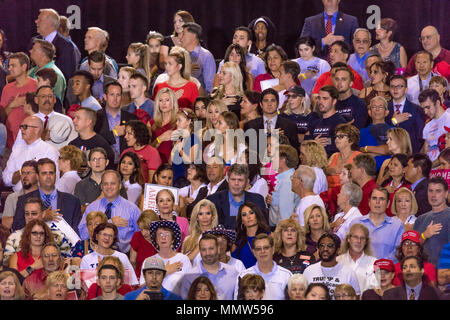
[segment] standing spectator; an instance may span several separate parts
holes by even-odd
[[[148,90],[148,82],[150,75],[150,67],[149,63],[150,59],[150,50],[148,45],[140,42],[134,42],[136,43],[131,43],[128,47],[126,58],[128,64],[132,66],[135,70],[147,79],[146,90]]]
[[[25,296],[23,289],[17,275],[10,271],[4,271],[0,273],[0,300],[24,300]]]
[[[121,84],[123,90],[120,105],[121,109],[122,108],[130,104],[132,101],[130,94],[130,90],[129,81],[131,76],[136,73],[136,71],[133,67],[125,66],[121,67],[119,72],[117,81]]]
[[[337,197],[337,205],[343,211],[335,215],[333,223],[330,225],[333,231],[343,242],[347,234],[354,219],[362,217],[358,207],[362,197],[362,190],[357,184],[350,182],[346,182],[342,187]]]
[[[120,272],[118,268],[111,264],[105,264],[98,270],[97,275],[97,285],[102,289],[102,294],[91,300],[124,300],[123,296],[117,292],[121,281],[120,276]]]
[[[331,300],[331,298],[330,293],[328,288],[325,284],[321,283],[310,283],[306,289],[305,294],[305,300]]]
[[[130,98],[133,99],[131,103],[122,109],[137,116],[139,120],[146,124],[154,117],[154,102],[150,99],[146,97],[146,94],[148,85],[148,81],[146,77],[140,73],[137,72],[130,76],[129,85]]]
[[[432,70],[433,66],[433,58],[432,54],[426,51],[421,51],[416,54],[415,61],[417,75],[411,77],[407,79],[408,85],[408,91],[406,95],[407,97],[412,103],[417,104],[420,102],[418,98],[421,92],[428,89],[429,83],[432,77],[436,75]],[[441,101],[441,105],[442,103],[445,101]]]
[[[150,54],[149,59],[149,70],[150,72],[148,80],[149,80],[149,96],[153,90],[155,81],[159,75],[165,71],[164,68],[160,68],[159,64],[161,47],[164,40],[163,34],[155,31],[151,31],[147,34],[146,43],[148,45]]]
[[[90,72],[94,79],[94,83],[92,87],[92,95],[99,101],[103,101],[104,88],[110,83],[116,81],[115,77],[111,77],[107,75],[104,75],[104,69],[106,65],[106,57],[104,53],[97,51],[93,51],[95,52],[90,53],[88,57],[89,72]]]
[[[429,85],[429,89],[433,89],[437,91],[439,94],[441,98],[441,100],[443,104],[447,109],[450,107],[450,103],[448,89],[448,82],[446,78],[442,76],[433,76],[430,80]]]
[[[392,283],[395,273],[394,270],[394,264],[391,260],[385,259],[379,259],[374,262],[373,267],[373,271],[378,282],[378,285],[374,288],[369,289],[363,292],[361,296],[361,300],[382,300],[385,292],[390,289],[394,288],[394,285]]]
[[[259,275],[255,274],[247,274],[239,280],[239,289],[238,294],[236,300],[262,300],[265,293],[265,283],[264,278]]]
[[[365,62],[367,58],[370,54],[369,50],[371,45],[371,35],[370,31],[365,28],[359,28],[354,31],[353,38],[353,47],[355,52],[349,56],[348,65],[352,67],[361,77],[363,82],[369,81],[369,77],[365,68]]]
[[[137,205],[140,201],[139,201],[142,194],[142,188],[144,184],[140,160],[136,153],[132,152],[125,152],[119,161],[118,170],[122,178],[122,185],[126,188],[127,194],[127,200],[128,200]]]
[[[305,140],[301,143],[299,156],[301,164],[312,168],[316,176],[313,189],[313,193],[319,194],[329,189],[327,178],[324,171],[328,165],[328,160],[326,152],[324,146],[320,144],[314,140]]]
[[[118,71],[118,67],[116,61],[105,53],[108,46],[109,40],[109,33],[105,30],[98,27],[90,27],[85,34],[84,41],[84,49],[87,51],[88,55],[96,51],[105,54],[105,66],[103,70],[104,74],[113,78],[117,78]],[[84,70],[88,71],[89,68],[88,63],[88,57],[86,57],[81,61],[80,70]]]
[[[306,236],[306,243],[307,247],[306,251],[311,255],[314,255],[316,261],[320,261],[318,246],[318,241],[322,235],[330,231],[330,226],[328,216],[324,208],[316,205],[311,205],[305,210],[304,214],[304,218],[305,224],[304,228]]]
[[[363,193],[361,201],[358,207],[362,215],[366,215],[369,211],[369,201],[370,195],[372,191],[377,185],[375,180],[376,172],[376,164],[375,160],[371,155],[365,154],[359,154],[354,158],[351,169],[350,173],[353,181],[361,187]]]
[[[61,175],[60,179],[56,182],[55,186],[57,190],[61,192],[65,192],[73,195],[75,190],[76,185],[81,179],[78,173],[83,161],[83,154],[81,150],[72,145],[68,145],[60,148],[60,156],[58,162]]]
[[[62,271],[54,271],[48,276],[45,282],[45,290],[40,294],[35,296],[34,300],[51,300],[62,301],[67,300],[68,290],[67,284],[69,276],[66,272]]]
[[[303,274],[297,274],[299,273],[295,274],[294,274],[289,278],[287,287],[287,291],[286,300],[305,300],[305,294],[308,284],[308,282],[306,278]]]
[[[376,62],[369,66],[369,75],[371,82],[371,86],[365,88],[360,91],[359,97],[364,100],[365,104],[369,105],[372,98],[379,96],[383,97],[389,102],[392,98],[389,89],[390,79],[395,73],[395,65],[390,61],[385,62]]]
[[[196,279],[192,283],[187,296],[186,300],[217,300],[217,294],[213,284],[206,276],[201,276]]]
[[[413,229],[413,226],[417,218],[416,215],[418,209],[418,205],[415,197],[413,192],[409,188],[405,187],[400,187],[395,193],[392,200],[392,207],[391,211],[393,215],[399,219],[404,225],[405,231],[409,231]]]
[[[288,56],[282,47],[274,44],[271,44],[266,48],[265,53],[263,58],[265,66],[267,72],[258,75],[255,78],[253,87],[256,92],[261,92],[270,87],[275,86],[272,84],[278,84],[281,73],[280,71],[281,63],[288,60]]]
[[[254,45],[250,46],[249,52],[254,54],[263,59],[265,51],[269,45],[275,42],[277,29],[275,25],[268,16],[262,16],[252,20],[249,24],[248,28],[253,31]]]

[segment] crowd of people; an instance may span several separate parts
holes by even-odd
[[[357,18],[339,11],[339,0],[323,0],[324,11],[305,20],[295,45],[296,57],[289,57],[276,40],[276,26],[268,16],[255,17],[247,26],[237,26],[222,59],[214,56],[205,46],[201,27],[190,12],[179,10],[173,15],[173,34],[166,36],[151,30],[143,41],[129,44],[125,58],[106,55],[111,34],[97,26],[86,29],[84,43],[85,58],[70,37],[69,20],[52,9],[40,9],[35,22],[39,36],[33,38],[28,52],[8,52],[7,34],[0,28],[0,156],[2,211],[0,230],[0,300],[438,300],[450,299],[450,102],[448,93],[450,74],[450,51],[441,47],[439,31],[432,25],[421,29],[421,50],[408,59],[405,48],[395,40],[398,24],[394,19],[383,17],[375,30],[376,40],[368,29],[359,27]]]

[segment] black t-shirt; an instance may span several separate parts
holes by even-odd
[[[341,101],[338,101],[336,105],[336,111],[344,117],[348,122],[354,120],[353,125],[359,129],[361,129],[367,126],[368,112],[367,107],[364,101],[355,95],[351,95],[349,98]]]
[[[309,136],[310,139],[314,139],[321,134],[321,138],[329,138],[328,145],[325,146],[325,149],[329,158],[333,153],[338,152],[338,151],[335,145],[335,130],[336,126],[342,123],[346,123],[347,122],[344,117],[339,114],[340,113],[336,113],[330,117],[325,119],[323,118],[314,124],[309,125],[309,131],[311,136]],[[304,140],[307,140],[306,136]]]
[[[280,114],[280,117],[287,119],[296,124],[297,128],[297,133],[300,134],[304,134],[309,130],[308,128],[315,125],[320,119],[320,117],[317,113],[313,112],[312,112],[305,116],[292,113],[288,115],[284,113]]]
[[[97,134],[96,134],[91,138],[86,140],[82,140],[79,136],[68,144],[73,145],[79,148],[83,151],[85,151],[98,147],[102,147],[106,151],[109,162],[107,169],[115,169],[114,158],[114,153],[110,145],[101,135]]]
[[[293,257],[285,257],[280,253],[274,254],[273,259],[278,265],[287,269],[294,274],[298,273],[303,274],[304,270],[309,266],[315,263],[315,259],[313,255],[312,255],[306,251],[301,251],[296,253]]]

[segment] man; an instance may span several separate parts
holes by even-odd
[[[432,207],[431,211],[418,217],[414,224],[414,230],[418,231],[421,235],[424,252],[427,254],[429,262],[434,264],[436,268],[439,260],[439,256],[444,245],[450,242],[450,233],[449,229],[450,221],[450,208],[447,206],[446,201],[448,194],[448,186],[445,180],[439,176],[433,176],[428,183],[428,201]]]
[[[336,104],[336,111],[345,118],[346,122],[352,122],[353,125],[359,129],[361,129],[366,126],[368,118],[368,112],[364,101],[352,93],[351,86],[353,85],[354,77],[353,73],[346,67],[336,68],[334,75],[332,78],[333,86],[338,90],[339,94],[338,100]]]
[[[295,210],[293,217],[297,218],[301,226],[304,226],[304,211],[310,206],[315,204],[321,207],[325,208],[325,205],[321,197],[313,192],[314,184],[316,179],[316,175],[313,168],[305,165],[300,165],[294,173],[292,179],[291,190],[298,195],[300,201],[298,205]]]
[[[94,98],[92,94],[93,92],[94,78],[90,72],[82,70],[78,70],[72,79],[72,87],[73,93],[76,97],[80,103],[82,107],[89,108],[96,112],[102,109],[102,108],[98,101]]]
[[[73,121],[75,130],[79,133],[79,137],[70,142],[69,144],[74,145],[79,148],[83,151],[87,151],[94,148],[99,147],[103,148],[107,152],[109,162],[107,168],[114,168],[114,153],[111,147],[107,141],[100,135],[95,133],[94,128],[96,121],[96,112],[91,109],[82,107],[75,112]]]
[[[208,94],[212,91],[212,86],[216,69],[215,61],[211,52],[200,45],[200,40],[202,32],[202,27],[194,22],[188,22],[183,25],[183,32],[180,40],[181,46],[189,52],[191,58],[192,68],[192,76],[198,79],[201,85]]]
[[[97,284],[101,289],[102,294],[91,300],[124,300],[124,296],[123,296],[116,291],[120,287],[121,283],[120,273],[119,269],[115,266],[111,264],[105,264],[98,270],[97,275]]]
[[[300,73],[300,68],[298,64],[294,61],[282,61],[280,68],[280,73],[279,84],[273,88],[278,91],[279,97],[279,108],[281,108],[286,100],[286,93],[288,89],[296,86],[296,82],[295,82],[297,78]],[[305,96],[307,96],[305,92]]]
[[[352,225],[356,223],[360,223],[366,226],[370,233],[370,237],[374,256],[378,259],[384,258],[392,260],[396,263],[396,256],[395,258],[396,249],[401,242],[401,237],[404,231],[404,227],[401,221],[388,216],[385,214],[389,200],[389,193],[384,187],[375,187],[370,195],[369,204],[370,211],[368,215],[352,220]]]
[[[234,293],[234,298],[237,299],[239,287],[239,282],[246,274],[255,274],[263,277],[265,284],[265,288],[263,300],[285,300],[285,289],[289,279],[293,275],[290,271],[280,266],[272,259],[275,251],[273,238],[265,233],[260,233],[253,239],[252,248],[252,252],[257,261],[255,265],[241,272],[236,282]]]
[[[193,267],[179,282],[176,290],[180,292],[180,296],[184,299],[186,299],[190,287],[193,281],[200,276],[206,276],[213,284],[216,289],[218,300],[233,300],[233,294],[235,291],[235,284],[238,277],[238,272],[234,267],[219,261],[219,249],[218,240],[216,236],[212,234],[205,234],[200,238],[199,247],[201,257],[201,261],[195,265]]]
[[[48,275],[55,271],[62,269],[62,265],[63,261],[62,259],[60,250],[57,244],[53,242],[49,242],[44,245],[41,250],[42,264],[43,268],[38,269],[33,272],[24,280],[23,287],[25,294],[25,298],[28,300],[33,300],[35,296],[40,294],[44,290],[46,290],[46,280]]]
[[[405,179],[411,183],[411,190],[414,192],[416,200],[417,200],[418,208],[416,215],[418,217],[423,214],[427,212],[431,211],[432,208],[428,202],[428,177],[432,167],[432,163],[427,155],[419,153],[420,154],[415,154],[409,157],[405,172]]]
[[[371,34],[369,30],[365,28],[357,28],[353,35],[353,47],[355,52],[349,56],[348,65],[352,67],[361,77],[363,82],[369,81],[368,71],[367,73],[365,66],[366,59],[370,56],[371,40]]]
[[[389,113],[387,117],[387,121],[388,125],[399,127],[405,129],[409,134],[411,140],[412,150],[413,153],[419,153],[422,147],[424,141],[422,137],[423,130],[425,123],[425,116],[419,105],[414,104],[407,98],[408,86],[408,81],[403,75],[394,75],[390,81],[390,91],[392,98],[388,105]]]
[[[105,85],[104,99],[106,104],[104,109],[97,111],[97,119],[94,130],[109,142],[114,152],[114,162],[116,165],[119,161],[121,153],[128,147],[124,138],[125,134],[125,125],[128,121],[139,119],[136,115],[121,109],[122,88],[119,82],[114,81]]]
[[[427,122],[423,130],[423,139],[425,140],[422,148],[422,152],[427,154],[433,163],[433,167],[439,165],[439,161],[438,158],[440,151],[438,147],[438,141],[441,136],[446,134],[445,126],[450,126],[450,112],[444,110],[442,106],[442,100],[437,91],[433,89],[427,89],[420,93],[419,98],[420,105],[426,116],[430,118],[430,122]]]
[[[358,208],[362,215],[367,215],[370,209],[369,204],[370,195],[373,189],[377,186],[375,178],[376,176],[376,164],[375,160],[371,155],[365,154],[358,154],[354,159],[352,165],[351,171],[351,175],[353,182],[360,186],[362,190],[362,198]]]
[[[28,75],[36,80],[36,74],[40,69],[47,68],[51,68],[56,72],[57,76],[57,80],[54,89],[55,93],[61,101],[64,101],[65,94],[66,88],[66,79],[63,73],[55,63],[53,59],[55,54],[55,48],[53,44],[47,41],[38,39],[34,39],[34,44],[30,51],[30,57],[33,62],[36,66],[32,68],[28,71]]]
[[[383,300],[440,300],[442,293],[438,288],[428,285],[423,282],[424,270],[424,264],[422,258],[417,256],[410,256],[404,258],[401,262],[401,267],[403,278],[403,282],[402,286],[392,288],[384,292],[383,296]]]
[[[53,44],[55,48],[56,57],[55,62],[56,66],[61,70],[65,78],[68,79],[72,77],[77,67],[76,56],[74,46],[57,32],[59,25],[59,15],[54,9],[40,9],[40,13],[36,21],[37,31],[42,38],[43,39]]]
[[[259,139],[259,134],[260,130],[264,130],[268,133],[272,133],[276,129],[282,130],[284,135],[289,138],[290,145],[298,151],[299,149],[299,144],[296,124],[282,117],[278,117],[279,96],[277,91],[272,88],[267,88],[261,94],[261,99],[262,117],[251,120],[244,124],[244,133],[249,129],[255,129]],[[259,149],[259,142],[258,147]]]
[[[315,46],[319,53],[318,57],[325,59],[327,56],[330,45],[336,41],[344,41],[348,43],[352,42],[352,36],[358,27],[358,22],[356,17],[339,12],[339,6],[340,0],[322,0],[324,8],[324,12],[314,16],[305,19],[302,31],[300,37],[310,36],[315,40],[316,44]]]
[[[321,261],[311,265],[306,268],[303,274],[305,276],[309,283],[324,283],[329,289],[330,296],[334,299],[334,292],[336,287],[340,284],[348,284],[352,286],[358,296],[361,294],[356,274],[351,268],[337,261],[337,257],[339,250],[341,241],[337,235],[329,233],[325,233],[318,239],[318,253]]]
[[[206,198],[214,203],[218,211],[219,223],[223,225],[228,229],[235,229],[236,225],[236,218],[238,211],[240,205],[245,202],[253,202],[258,206],[266,219],[268,221],[267,211],[264,199],[261,195],[254,193],[245,191],[245,187],[247,186],[249,172],[248,171],[248,166],[241,164],[233,164],[228,171],[228,178],[229,190],[225,190],[217,192]]]
[[[143,75],[137,72],[130,77],[129,86],[129,90],[132,101],[129,105],[126,106],[122,109],[130,113],[136,114],[138,109],[145,111],[147,113],[147,117],[153,118],[154,114],[154,102],[146,96],[148,86],[148,82],[147,78]],[[144,122],[146,123],[149,120],[145,121]]]
[[[317,107],[318,111],[321,116],[320,120],[310,125],[308,131],[305,135],[306,140],[308,135],[317,142],[325,147],[328,158],[334,153],[338,151],[335,144],[335,129],[337,125],[347,122],[343,116],[336,112],[336,106],[339,96],[338,90],[332,86],[324,86],[319,91],[317,99]]]
[[[266,73],[265,66],[263,60],[254,54],[249,52],[249,48],[251,47],[252,43],[252,33],[250,29],[244,26],[240,26],[235,29],[232,41],[233,44],[238,44],[244,50],[245,54],[246,62],[246,66],[248,70],[251,74],[254,80],[258,75]],[[224,61],[224,59],[219,64],[218,71],[219,73]]]
[[[62,102],[56,94],[55,92],[55,88],[58,77],[56,73],[53,69],[49,68],[45,68],[38,70],[36,73],[36,79],[38,84],[38,88],[45,85],[52,87],[56,98],[56,102],[54,108],[55,111],[62,113],[63,109],[62,108],[63,105]]]
[[[8,69],[10,78],[15,80],[5,85],[5,86],[1,94],[0,107],[3,108],[7,118],[6,123],[7,135],[6,148],[12,148],[17,135],[19,131],[19,127],[27,115],[24,110],[24,106],[26,103],[25,97],[26,93],[36,91],[37,87],[37,81],[26,74],[30,64],[30,60],[26,54],[22,52],[13,53],[9,58],[9,62]]]
[[[421,41],[423,49],[428,52],[432,54],[433,58],[433,62],[434,66],[436,66],[443,61],[450,65],[450,51],[446,49],[441,47],[440,40],[440,35],[437,29],[433,26],[427,26],[422,29],[420,38],[418,39]],[[409,61],[405,72],[405,76],[409,77],[413,76],[417,73],[415,61],[417,55],[413,55]]]
[[[137,220],[139,218],[140,212],[139,208],[133,203],[120,196],[121,182],[120,174],[116,171],[112,170],[106,170],[102,177],[101,186],[104,197],[93,202],[87,207],[79,224],[80,235],[83,240],[89,238],[86,222],[86,215],[93,211],[101,211],[105,213],[108,218],[108,220],[117,226],[119,231],[118,235],[119,239],[118,246],[121,252],[126,253],[130,250],[130,242],[134,232],[138,231]]]
[[[62,37],[68,41],[73,45],[74,49],[76,64],[77,69],[78,67],[81,59],[81,55],[80,51],[78,47],[72,40],[70,34],[71,24],[67,17],[65,16],[60,15],[60,23],[58,29],[58,33],[60,33]]]
[[[164,262],[162,259],[155,257],[149,257],[144,260],[142,267],[143,275],[145,279],[145,286],[139,289],[130,292],[125,295],[124,300],[182,300],[181,297],[165,289],[162,285],[165,276],[167,272]]]
[[[37,160],[43,158],[49,158],[57,163],[59,155],[59,151],[54,147],[48,144],[41,139],[43,128],[43,124],[40,118],[36,116],[30,116],[24,119],[21,126],[22,140],[23,138],[24,143],[18,143],[12,148],[12,152],[2,174],[3,182],[8,186],[12,186],[14,191],[19,191],[22,187],[20,180],[20,170],[24,162],[30,160]]]
[[[104,87],[109,83],[115,81],[115,78],[105,75],[104,74],[104,70],[106,63],[106,59],[104,53],[98,51],[94,51],[89,54],[88,59],[89,71],[92,75],[94,79],[94,84],[92,89],[93,95],[97,100],[103,100]]]
[[[368,108],[368,113],[372,121],[370,125],[360,130],[360,139],[359,143],[360,151],[372,155],[376,161],[377,171],[379,170],[386,159],[390,158],[387,143],[387,132],[391,127],[386,122],[386,117],[389,115],[388,104],[384,97],[380,96],[376,96],[370,100]]]
[[[416,54],[415,63],[417,74],[407,79],[408,91],[406,94],[408,100],[415,104],[419,104],[418,96],[423,91],[428,88],[431,78],[437,74],[432,73],[433,63],[433,58],[432,54],[426,51],[421,51]]]
[[[89,55],[93,52],[98,51],[104,54],[108,46],[109,40],[109,36],[108,32],[98,27],[90,27],[85,35],[84,42],[84,48]],[[118,72],[118,67],[116,61],[112,58],[105,54],[105,66],[103,70],[104,74],[117,80]],[[88,61],[88,57],[86,57],[81,61],[80,70],[89,71]]]
[[[81,219],[80,202],[77,198],[70,194],[58,191],[55,187],[56,177],[56,167],[55,162],[48,158],[38,159],[38,176],[39,186],[38,190],[20,196],[17,203],[16,212],[14,217],[12,229],[15,230],[25,227],[25,202],[27,198],[36,197],[42,200],[46,209],[52,208],[45,213],[45,220],[49,221],[60,222],[61,218],[65,221],[61,222],[67,228],[71,227],[75,233],[79,234],[78,231],[78,225]]]
[[[363,90],[363,82],[361,76],[347,64],[351,51],[350,46],[346,42],[340,41],[335,41],[330,47],[330,60],[331,70],[327,72],[322,74],[317,80],[312,92],[313,95],[317,95],[319,91],[323,86],[332,85],[332,76],[333,68],[336,63],[345,63],[352,72],[354,76],[354,80],[351,88],[358,90]]]
[[[337,198],[337,203],[338,207],[343,211],[336,214],[333,222],[331,225],[334,233],[343,241],[345,238],[352,222],[354,219],[362,217],[362,215],[358,208],[362,198],[362,191],[361,187],[354,183],[350,182],[343,184]]]
[[[5,201],[3,213],[2,218],[2,225],[11,230],[16,207],[19,196],[32,192],[38,189],[37,162],[34,160],[30,160],[23,163],[20,172],[20,180],[22,185],[22,189],[8,195]]]

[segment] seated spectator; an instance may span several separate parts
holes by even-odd
[[[237,300],[262,300],[264,296],[265,292],[265,281],[263,277],[257,274],[247,274],[239,279],[239,288],[237,298]]]
[[[75,190],[76,185],[81,179],[78,173],[83,161],[83,152],[78,148],[72,145],[68,145],[60,148],[59,164],[59,169],[61,173],[61,177],[60,178],[55,185],[56,189],[61,192],[65,192],[73,195]]]
[[[25,296],[23,289],[19,280],[17,276],[14,272],[8,271],[2,271],[0,274],[0,300],[24,300]]]
[[[408,91],[406,94],[407,98],[414,104],[418,105],[420,101],[419,101],[418,97],[421,92],[428,88],[431,78],[436,75],[432,70],[433,66],[433,56],[430,52],[426,51],[420,51],[415,54],[415,69],[417,70],[417,74],[408,78]],[[442,104],[445,101],[441,101]]]
[[[153,90],[155,81],[157,77],[165,71],[164,68],[160,68],[159,64],[161,47],[164,40],[164,36],[160,33],[155,31],[149,31],[146,38],[146,44],[148,45],[150,54],[149,57],[149,72],[150,70],[148,81],[149,79],[149,96]]]
[[[7,239],[11,233],[9,229],[2,225],[0,225],[0,274],[6,272],[11,272],[15,274],[19,281],[20,285],[21,286],[24,280],[24,278],[16,269],[10,268],[4,264],[4,252],[6,245]]]
[[[68,290],[67,283],[69,275],[63,271],[54,271],[48,275],[46,280],[45,285],[46,292],[41,295],[35,297],[35,299],[40,300],[55,300],[60,301],[67,300]]]
[[[362,198],[358,208],[362,215],[367,215],[370,209],[369,206],[369,201],[370,195],[372,191],[377,185],[375,180],[376,172],[376,162],[372,155],[366,154],[359,154],[354,158],[350,172],[353,181],[361,187],[362,191]]]
[[[128,105],[122,108],[126,111],[137,116],[140,121],[147,125],[154,117],[154,111],[155,109],[154,102],[150,99],[146,97],[146,93],[148,89],[148,81],[146,77],[137,71],[130,76],[129,85],[129,91],[132,102]]]
[[[385,62],[376,62],[372,64],[369,68],[369,74],[371,81],[371,86],[363,89],[360,93],[359,97],[364,100],[365,104],[369,106],[371,99],[377,96],[380,96],[384,98],[389,102],[392,98],[389,88],[390,83],[390,79],[395,73],[395,65],[390,61]]]
[[[262,73],[256,76],[254,79],[253,91],[261,92],[268,88],[278,85],[281,73],[280,71],[281,63],[288,60],[288,56],[282,47],[274,44],[270,44],[265,50],[263,59],[265,67],[266,73]]]
[[[73,94],[76,96],[82,107],[88,108],[96,112],[102,109],[101,105],[99,103],[93,95],[94,78],[90,72],[82,70],[80,70],[74,73],[73,82],[72,86]]]
[[[359,300],[358,296],[357,296],[355,291],[351,285],[347,284],[341,284],[337,286],[336,285],[334,296],[335,300]]]
[[[173,184],[173,180],[174,172],[172,166],[166,163],[167,164],[161,164],[156,171],[153,176],[153,178],[152,183],[165,186],[170,186],[170,188]]]
[[[305,300],[305,293],[308,286],[308,282],[306,278],[303,274],[300,274],[296,273],[298,274],[294,274],[289,278],[286,290],[287,294],[286,295],[286,300]]]
[[[352,67],[361,77],[363,82],[369,81],[369,77],[365,69],[365,62],[367,58],[370,54],[369,50],[371,45],[371,34],[369,30],[365,28],[359,28],[354,31],[353,36],[352,44],[355,52],[351,54],[348,60],[348,65]]]
[[[124,300],[124,296],[118,293],[118,289],[120,285],[121,281],[120,272],[118,268],[111,264],[104,264],[102,267],[98,268],[97,277],[97,285],[101,287],[102,294],[91,300]]]
[[[206,126],[205,130],[208,129],[217,129],[218,119],[219,115],[223,113],[224,112],[228,111],[228,109],[226,105],[223,101],[219,100],[211,100],[208,105],[207,109],[206,120]]]
[[[361,297],[361,300],[383,300],[383,296],[386,291],[395,287],[392,283],[392,281],[395,275],[394,267],[394,263],[390,260],[386,259],[379,259],[374,262],[373,267],[373,271],[378,282],[376,287],[364,291]]]
[[[144,184],[142,173],[140,160],[137,154],[133,152],[125,152],[119,161],[119,166],[118,171],[122,178],[122,185],[126,188],[127,192],[127,199],[133,203],[137,205],[142,194],[142,188]]]
[[[417,201],[418,209],[416,213],[416,218],[423,214],[431,211],[431,206],[428,200],[428,177],[432,167],[432,163],[426,154],[418,153],[420,154],[415,154],[409,157],[407,165],[405,172],[405,179],[411,183],[411,189],[413,192]]]
[[[128,64],[132,66],[136,71],[142,75],[147,79],[146,88],[148,91],[148,81],[150,78],[150,67],[149,63],[150,59],[150,49],[148,45],[140,42],[134,42],[136,43],[131,43],[128,47],[126,58]]]
[[[200,276],[192,282],[191,286],[188,293],[186,300],[217,300],[217,294],[213,284],[206,276]]]
[[[304,219],[305,223],[304,228],[306,236],[305,237],[307,246],[306,250],[310,255],[314,255],[315,261],[320,261],[319,251],[317,245],[318,241],[322,235],[329,232],[330,228],[328,216],[324,208],[320,206],[314,204],[306,208],[304,215]]]
[[[194,102],[194,110],[195,114],[197,117],[202,123],[202,128],[204,128],[206,124],[207,109],[208,103],[209,105],[210,99],[207,97],[198,96]]]
[[[328,287],[325,284],[321,283],[309,283],[308,287],[306,288],[305,295],[305,300],[331,300],[331,298]]]
[[[337,203],[338,207],[343,211],[336,214],[334,217],[333,223],[331,224],[331,228],[336,235],[343,241],[347,234],[354,219],[362,217],[362,215],[359,210],[358,206],[362,198],[362,189],[356,184],[349,181],[343,185],[337,197]]]
[[[42,86],[48,86],[52,87],[55,95],[56,101],[54,108],[56,112],[62,113],[62,102],[58,96],[56,95],[55,90],[56,83],[58,78],[56,73],[53,69],[49,68],[43,68],[36,72],[36,78],[38,86],[38,88]]]

